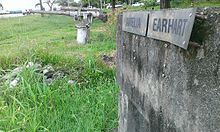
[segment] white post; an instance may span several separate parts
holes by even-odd
[[[83,13],[83,20],[87,20],[88,18],[88,14],[87,13]]]
[[[89,39],[89,34],[90,32],[89,25],[84,24],[80,24],[76,26],[77,30],[77,43],[80,44],[84,44],[88,43]]]

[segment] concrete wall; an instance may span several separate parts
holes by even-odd
[[[198,9],[198,14],[202,14],[207,16],[207,20],[196,19],[191,37],[191,41],[195,41],[200,45],[194,45],[190,44],[187,51],[172,44],[122,31],[122,14],[118,16],[117,27],[117,80],[121,89],[119,107],[120,107],[119,114],[119,132],[220,132],[220,7],[218,8],[208,8]]]

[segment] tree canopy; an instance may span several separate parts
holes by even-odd
[[[73,1],[75,0],[42,0],[44,1],[40,0],[38,1],[40,2],[36,4],[35,7],[40,6],[42,11],[43,9],[44,11],[43,3],[47,4],[47,5],[50,9],[51,10],[52,10],[55,3],[56,3],[61,6],[78,6],[80,5],[75,2]]]
[[[56,3],[57,3],[61,6],[68,6],[68,2],[70,1],[66,0],[57,0]]]
[[[80,5],[73,0],[56,0],[56,4],[57,3],[61,6],[78,6]]]
[[[50,10],[51,11],[52,11],[54,3],[57,1],[55,0],[45,0],[44,3],[45,3],[49,6]]]

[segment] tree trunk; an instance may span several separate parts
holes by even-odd
[[[56,1],[52,1],[50,5],[50,11],[53,11],[53,6],[55,2]]]
[[[100,8],[102,11],[102,0],[100,0]]]
[[[0,11],[1,9],[4,10],[3,6],[0,2]]]
[[[126,4],[129,5],[129,0],[126,0]]]
[[[170,8],[170,0],[160,0],[160,9],[163,9]]]
[[[116,0],[112,0],[112,11],[114,14],[115,10],[115,4]]]
[[[43,10],[42,0],[39,0],[40,4],[40,8],[42,12],[44,9]],[[44,14],[41,14],[42,17],[44,17]]]
[[[129,5],[132,5],[133,4],[132,0],[130,0],[129,3]]]

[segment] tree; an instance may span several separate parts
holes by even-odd
[[[57,0],[57,2],[55,3],[57,3],[61,6],[68,6],[69,4],[69,0]]]
[[[35,6],[35,8],[38,6],[40,6],[40,10],[44,10],[44,8],[42,4],[42,0],[39,0],[39,4],[38,2]]]
[[[51,11],[52,11],[54,3],[57,1],[55,0],[47,0],[43,3],[45,3],[49,6],[50,10]]]
[[[35,6],[35,8],[38,6],[40,6],[40,9],[41,11],[45,9],[44,8],[42,4],[42,0],[39,0],[39,4],[38,2]],[[42,18],[44,15],[45,14],[41,14]]]
[[[155,8],[154,7],[159,5],[159,2],[158,4],[156,0],[145,0],[144,3],[144,8],[147,9],[149,7]]]
[[[160,9],[170,8],[170,0],[160,0]]]
[[[4,9],[2,4],[0,2],[0,9],[4,10],[2,9]]]
[[[185,3],[185,0],[184,1],[178,0],[171,0],[171,7],[173,8],[178,7],[181,3]]]
[[[78,3],[77,3],[73,0],[56,0],[56,2],[54,3],[56,3],[60,6],[64,6],[65,7],[69,6],[78,7],[82,4]]]
[[[100,0],[80,0],[81,4],[82,2],[83,7],[93,6],[94,7],[100,7]]]

